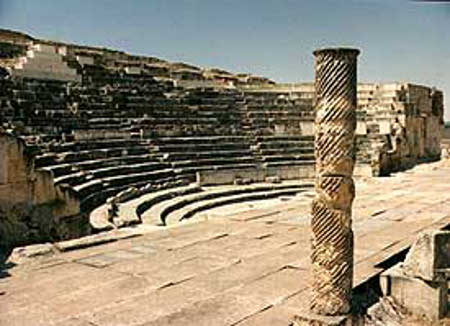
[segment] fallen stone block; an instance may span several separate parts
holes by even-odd
[[[448,291],[447,282],[443,280],[435,282],[428,281],[406,275],[403,269],[402,263],[400,263],[381,274],[380,279],[381,288],[384,296],[390,296],[407,309],[417,316],[425,317],[431,320],[437,320],[446,316],[447,308]]]
[[[41,244],[31,245],[23,247],[16,247],[12,252],[7,261],[17,264],[23,263],[26,260],[38,257],[50,256],[57,252],[54,246],[50,243]]]
[[[445,277],[445,270],[450,268],[450,232],[446,231],[430,231],[428,232],[424,232],[419,235],[409,251],[406,257],[402,268],[405,275],[418,278],[429,281],[438,281],[444,277]]]
[[[397,326],[401,326],[403,321],[408,318],[411,314],[407,309],[399,304],[390,296],[386,296],[381,298],[379,302],[372,306],[368,308],[367,312],[364,319],[364,326],[377,326],[382,325]]]

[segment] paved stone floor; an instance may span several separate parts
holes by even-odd
[[[156,231],[140,226],[131,230],[129,238],[114,242],[39,258],[14,266],[5,271],[0,279],[0,326],[24,325],[35,326],[62,325],[66,326],[147,325],[287,325],[292,315],[307,308],[309,273],[309,206],[312,193],[305,193],[290,200],[276,202],[272,205],[253,203],[247,207],[242,204],[212,211],[205,221]],[[355,259],[355,285],[380,272],[378,264],[410,244],[418,232],[425,229],[442,227],[450,222],[450,166],[441,164],[420,165],[413,170],[386,178],[357,180],[357,198],[354,203]]]

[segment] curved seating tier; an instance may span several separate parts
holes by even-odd
[[[200,171],[219,171],[225,169],[239,170],[262,167],[275,167],[311,164],[308,143],[310,139],[302,137],[262,137],[256,139],[257,150],[247,136],[210,136],[206,137],[168,137],[145,139],[120,139],[72,141],[40,145],[41,154],[35,158],[36,169],[50,171],[54,178],[54,185],[63,188],[71,187],[78,195],[81,213],[88,213],[105,202],[107,198],[131,187],[141,188],[149,184],[166,186],[170,184],[176,185],[192,183],[196,180],[196,173]],[[292,146],[297,143],[297,147],[288,148],[282,143],[289,140]]]
[[[283,94],[249,93],[235,89],[192,88],[188,89],[177,87],[173,81],[158,79],[146,74],[130,74],[95,59],[95,64],[82,64],[70,62],[71,68],[76,68],[82,79],[80,83],[72,83],[26,78],[0,79],[0,104],[8,119],[14,123],[19,121],[26,127],[23,134],[36,136],[35,145],[41,152],[35,159],[35,168],[51,172],[55,187],[72,188],[78,196],[80,213],[88,213],[103,203],[110,197],[130,187],[143,187],[147,185],[179,185],[196,181],[196,172],[229,169],[237,170],[282,167],[312,164],[313,158],[308,139],[300,137],[254,137],[246,134],[246,129],[255,130],[262,123],[297,124],[300,113],[306,110],[309,100]],[[103,132],[129,134],[122,138],[118,136],[100,137],[87,140],[73,140],[78,132],[85,137]],[[284,146],[286,141],[291,143],[289,147]]]
[[[140,221],[147,225],[158,226],[171,225],[190,218],[197,213],[212,208],[242,202],[253,200],[260,200],[285,196],[294,195],[305,190],[313,187],[312,183],[293,181],[280,184],[270,184],[266,183],[238,186],[201,187],[194,184],[188,186],[180,187],[153,192],[119,204],[117,214],[122,219],[135,222]],[[97,228],[104,228],[108,222],[103,219],[103,221],[96,221],[92,224]]]
[[[150,220],[154,219],[156,214],[164,225],[174,224],[191,217],[201,211],[216,207],[245,201],[270,198],[296,193],[304,189],[305,185],[250,185],[252,186],[228,187],[231,189],[221,189],[217,190],[211,189],[204,192],[181,197],[166,204],[163,209],[159,207],[152,210],[152,214],[148,215],[144,214],[143,217],[144,222],[149,218]]]

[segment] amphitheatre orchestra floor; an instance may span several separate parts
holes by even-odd
[[[17,265],[13,264],[0,276],[0,326],[44,326],[55,325],[68,326],[175,325],[287,325],[292,315],[308,307],[309,259],[309,208],[312,192],[308,191],[288,200],[271,200],[271,204],[260,202],[223,207],[212,211],[204,221],[155,231],[143,225],[111,232],[108,236],[124,238],[116,241],[27,260]],[[440,228],[450,223],[450,163],[444,162],[418,166],[412,170],[384,178],[356,180],[357,194],[354,204],[353,216],[355,237],[355,286],[380,272],[382,268],[378,264],[408,246],[419,231],[429,228]],[[77,240],[79,244],[90,240]]]

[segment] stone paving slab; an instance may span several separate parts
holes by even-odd
[[[233,213],[233,206],[211,215],[208,221],[167,228],[149,228],[143,225],[123,230],[114,242],[104,243],[101,236],[93,237],[93,247],[89,246],[90,240],[84,239],[60,245],[64,250],[47,250],[45,255],[25,260],[17,265],[12,264],[0,275],[0,325],[14,326],[67,325],[71,326],[174,325],[287,325],[292,316],[308,307],[310,253],[309,214],[311,196],[300,196],[269,206],[258,206]],[[429,228],[441,228],[450,223],[450,168],[426,169],[422,166],[407,173],[400,173],[390,178],[357,180],[357,194],[354,205],[355,259],[355,286],[383,271],[380,263],[409,246],[419,231]]]

